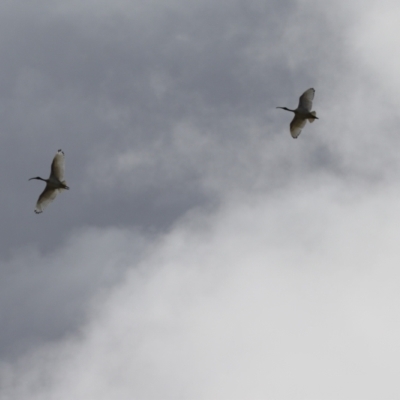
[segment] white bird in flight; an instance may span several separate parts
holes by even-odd
[[[34,179],[41,180],[46,182],[46,186],[44,190],[39,197],[34,211],[38,214],[43,212],[44,208],[54,200],[58,193],[69,189],[64,178],[65,161],[64,152],[60,149],[56,154],[52,162],[50,175],[48,179],[44,179],[40,177],[35,177],[28,179],[30,180]]]
[[[276,107],[295,113],[294,117],[290,124],[290,131],[293,138],[297,138],[300,134],[305,125],[307,120],[311,123],[318,118],[315,111],[311,111],[312,106],[312,102],[314,98],[315,93],[315,89],[310,88],[301,95],[299,99],[299,104],[297,109],[292,110],[285,107]]]

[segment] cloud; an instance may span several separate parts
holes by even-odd
[[[339,181],[329,180],[321,187],[306,181],[274,196],[243,197],[210,214],[199,211],[189,215],[169,233],[152,242],[149,250],[139,262],[131,262],[126,279],[102,296],[97,297],[80,332],[36,351],[13,367],[3,368],[3,399],[68,398],[86,399],[127,398],[362,398],[391,397],[397,391],[393,371],[397,363],[399,324],[395,305],[399,299],[396,282],[399,278],[397,264],[396,221],[400,214],[397,187],[373,194],[359,188],[352,190]],[[80,256],[76,261],[78,269],[92,269],[107,262]],[[103,245],[105,253],[116,254],[109,243],[121,243],[121,234],[114,231]],[[132,252],[121,246],[114,268],[120,268],[121,260],[129,260]],[[62,259],[75,251],[78,243],[72,243]],[[84,245],[89,239],[85,235],[80,239]]]
[[[64,336],[75,326],[83,322],[85,315],[85,306],[99,290],[105,290],[123,278],[126,269],[144,250],[144,244],[139,234],[112,229],[101,231],[91,228],[80,231],[76,231],[66,243],[55,249],[49,254],[43,254],[33,247],[22,249],[8,262],[2,262],[2,271],[5,277],[1,282],[0,298],[2,305],[2,344],[1,355],[4,360],[10,360],[34,347]]]
[[[394,398],[397,390],[396,360],[398,356],[397,287],[398,150],[396,76],[391,61],[396,57],[392,18],[383,30],[384,17],[398,12],[391,1],[382,1],[380,15],[371,1],[361,10],[344,2],[324,4],[315,1],[259,2],[184,2],[141,4],[122,1],[106,4],[87,1],[46,6],[46,13],[26,14],[8,5],[7,11],[23,28],[8,31],[0,51],[5,62],[1,76],[4,142],[0,166],[4,174],[3,207],[1,294],[2,336],[1,399],[215,398]],[[32,176],[47,170],[55,150],[61,146],[67,152],[67,179],[72,191],[61,196],[39,220],[31,211],[39,189],[32,185],[28,196],[15,176]],[[315,107],[321,119],[307,127],[297,141],[289,138],[289,116],[275,106],[296,106],[298,95],[309,87],[316,87]]]

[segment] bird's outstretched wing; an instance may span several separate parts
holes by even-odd
[[[297,138],[300,134],[306,123],[306,119],[300,118],[299,117],[295,115],[295,116],[291,122],[290,125],[290,132],[293,138]]]
[[[57,195],[60,191],[59,189],[54,189],[50,188],[46,187],[39,197],[37,202],[36,204],[35,213],[39,214],[40,213],[55,199]]]
[[[56,154],[52,162],[51,169],[51,177],[55,177],[57,180],[62,181],[64,180],[65,160],[64,153],[60,148]]]
[[[315,89],[311,88],[307,90],[300,96],[299,100],[299,104],[298,108],[299,108],[303,109],[307,111],[311,111],[312,107],[312,102],[314,98],[315,93]]]

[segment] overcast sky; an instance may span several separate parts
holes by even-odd
[[[0,179],[1,183],[0,298],[0,400],[263,399],[391,399],[399,397],[400,277],[400,133],[400,51],[398,47],[400,6],[397,1],[237,0],[99,0],[12,2],[0,3]],[[34,176],[47,177],[57,149],[65,151],[68,191],[61,194],[40,216],[33,212],[44,182],[27,180]],[[320,119],[307,125],[296,141],[289,134],[291,115],[275,106],[297,107],[299,95],[312,86],[316,91],[313,107]]]

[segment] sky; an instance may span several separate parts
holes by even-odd
[[[391,0],[321,2],[314,0],[171,0],[59,1],[39,0],[29,3],[5,0],[0,5],[0,159],[1,200],[0,281],[0,400],[213,399],[388,399],[398,398],[400,311],[399,233],[400,209],[399,106],[400,102],[399,3]],[[28,181],[29,177],[49,175],[51,161],[58,149],[65,151],[66,166],[65,177],[70,190],[63,193],[39,216],[33,212],[44,182]],[[312,86],[316,91],[313,107],[320,119],[306,126],[298,139],[293,140],[288,129],[292,115],[275,107],[296,108],[300,94]]]

